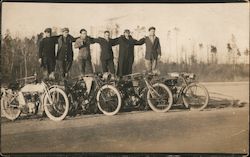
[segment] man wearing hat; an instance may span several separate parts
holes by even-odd
[[[146,47],[145,60],[146,58],[145,63],[148,72],[154,71],[156,70],[157,62],[160,59],[161,55],[161,48],[159,38],[155,36],[155,32],[156,28],[155,27],[151,27],[147,30],[149,31],[149,36],[147,36],[139,41],[142,45],[143,44],[145,43]]]
[[[113,59],[114,59],[112,47],[113,46],[115,45],[117,39],[112,39],[110,36],[110,32],[108,31],[104,31],[104,37],[100,37],[96,38],[93,39],[94,42],[99,44],[101,49],[100,59],[102,67],[102,71],[105,72],[109,72],[113,74],[115,74],[114,62]]]
[[[115,39],[115,44],[113,45],[119,44],[119,52],[118,63],[117,74],[118,76],[122,76],[127,75],[132,73],[132,68],[134,61],[134,47],[135,45],[139,45],[143,44],[143,43],[136,40],[130,35],[130,32],[127,28],[124,32],[124,35],[119,36],[121,37]]]
[[[61,79],[68,75],[68,73],[72,65],[73,59],[73,52],[72,43],[77,39],[75,38],[69,34],[69,29],[67,28],[63,28],[62,31],[62,35],[59,36],[58,41],[58,49],[56,59],[56,72],[59,76],[58,75],[59,79]]]
[[[40,42],[39,45],[39,61],[41,65],[42,69],[43,67],[44,78],[47,78],[49,75],[49,78],[54,79],[55,63],[56,65],[55,54],[55,44],[56,46],[58,36],[51,36],[52,30],[51,28],[47,28],[44,30],[45,36]]]

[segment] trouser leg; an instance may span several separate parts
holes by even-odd
[[[157,67],[157,62],[159,62],[155,59],[156,60],[152,60],[152,71],[155,71]]]
[[[43,79],[47,79],[48,77],[48,72],[47,68],[44,68],[43,66],[42,71],[43,75]]]
[[[101,61],[102,67],[102,71],[104,72],[108,72],[108,63],[107,65],[108,61],[107,60],[103,60]]]
[[[56,63],[56,71],[55,69],[57,77],[58,80],[62,80],[63,76],[63,61],[57,60]]]
[[[55,61],[52,60],[48,60],[47,65],[47,69],[49,77],[49,78],[54,79],[55,78],[54,74],[55,68]]]
[[[113,74],[115,74],[114,62],[113,59],[111,59],[107,61],[108,63],[107,62],[108,66],[107,64],[109,72]]]
[[[81,74],[84,75],[85,73],[85,61],[86,60],[82,59],[80,61],[80,66]]]
[[[91,60],[89,59],[88,58],[85,62],[85,70],[86,74],[92,74],[93,73],[93,69]]]
[[[152,70],[152,64],[151,60],[147,60],[146,58],[145,63],[145,64],[147,72],[151,72]]]
[[[65,61],[65,75],[66,73],[68,77],[68,74],[71,68],[73,61],[69,60],[71,61]]]

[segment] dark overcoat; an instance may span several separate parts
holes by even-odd
[[[143,44],[131,37],[133,36],[129,36],[129,39],[125,38],[125,36],[123,35],[118,38],[115,39],[115,44],[119,44],[119,54],[118,61],[117,74],[118,76],[122,76],[127,75],[132,73],[132,68],[134,61],[134,47],[135,45],[139,45]]]
[[[46,37],[41,40],[39,44],[39,58],[43,59],[42,60],[42,65],[40,66],[45,67],[46,67],[46,64],[47,66],[48,62],[50,62],[49,64],[55,65],[55,46],[57,42],[58,36],[53,36],[49,37]]]

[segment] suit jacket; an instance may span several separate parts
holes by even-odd
[[[79,48],[79,53],[78,58],[81,59],[91,59],[90,48],[90,44],[93,44],[94,43],[93,38],[92,38],[88,36],[87,35],[86,39],[82,40],[84,39],[78,38],[75,42],[74,48],[75,46],[75,48]]]
[[[68,61],[73,61],[73,51],[72,44],[77,38],[72,37],[74,36],[68,35],[66,39],[67,48],[66,57],[65,59]],[[58,41],[58,45],[57,58],[57,60],[59,55],[60,55],[63,42],[63,36],[61,36],[63,35],[59,36]]]
[[[116,41],[117,40],[113,39],[110,38],[108,42],[105,38],[98,37],[100,38],[96,38],[92,39],[95,40],[93,41],[100,44],[101,50],[100,60],[108,60],[112,59],[113,60],[114,56],[113,58],[113,54],[112,45],[113,47],[116,43]]]
[[[144,38],[143,38],[138,42],[142,43],[145,43],[146,44],[146,48],[145,59],[150,60],[154,59],[154,60],[158,58],[158,55],[161,55],[161,49],[160,42],[158,37],[155,37],[154,41],[152,42],[148,36]]]
[[[46,37],[42,39],[39,43],[39,58],[53,58],[51,59],[55,58],[55,46],[57,42],[57,38],[59,37],[55,36],[52,36],[50,37]]]

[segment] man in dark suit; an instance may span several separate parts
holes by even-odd
[[[134,61],[134,47],[135,45],[139,45],[143,44],[143,41],[138,41],[133,38],[130,34],[130,32],[127,28],[124,32],[124,35],[122,35],[119,37],[115,39],[115,44],[113,45],[119,44],[119,53],[118,62],[117,75],[121,77],[122,76],[127,75],[132,73],[132,68]]]
[[[63,34],[58,38],[58,49],[56,59],[57,59],[56,64],[56,71],[58,75],[59,79],[63,78],[68,75],[68,73],[72,65],[73,59],[73,52],[72,43],[78,38],[75,38],[69,34],[69,29],[67,28],[63,28],[62,30]]]
[[[145,43],[146,47],[145,59],[146,59],[145,63],[146,67],[149,72],[156,70],[158,60],[160,59],[161,55],[161,48],[159,38],[155,36],[155,27],[150,27],[149,30],[149,36],[147,36],[139,41],[141,44]]]
[[[114,59],[113,54],[112,45],[113,47],[116,43],[116,40],[118,39],[111,39],[110,37],[110,33],[109,31],[105,31],[104,34],[104,38],[100,37],[98,38],[94,38],[93,41],[100,44],[101,50],[100,61],[101,59],[102,71],[105,72],[112,72],[110,73],[115,74],[114,62],[113,59]]]
[[[58,36],[51,36],[52,30],[51,28],[46,28],[44,32],[45,33],[45,37],[39,42],[39,61],[43,69],[44,77],[45,78],[50,77],[48,78],[54,79],[54,74],[56,61],[55,56],[55,46],[57,42]]]

